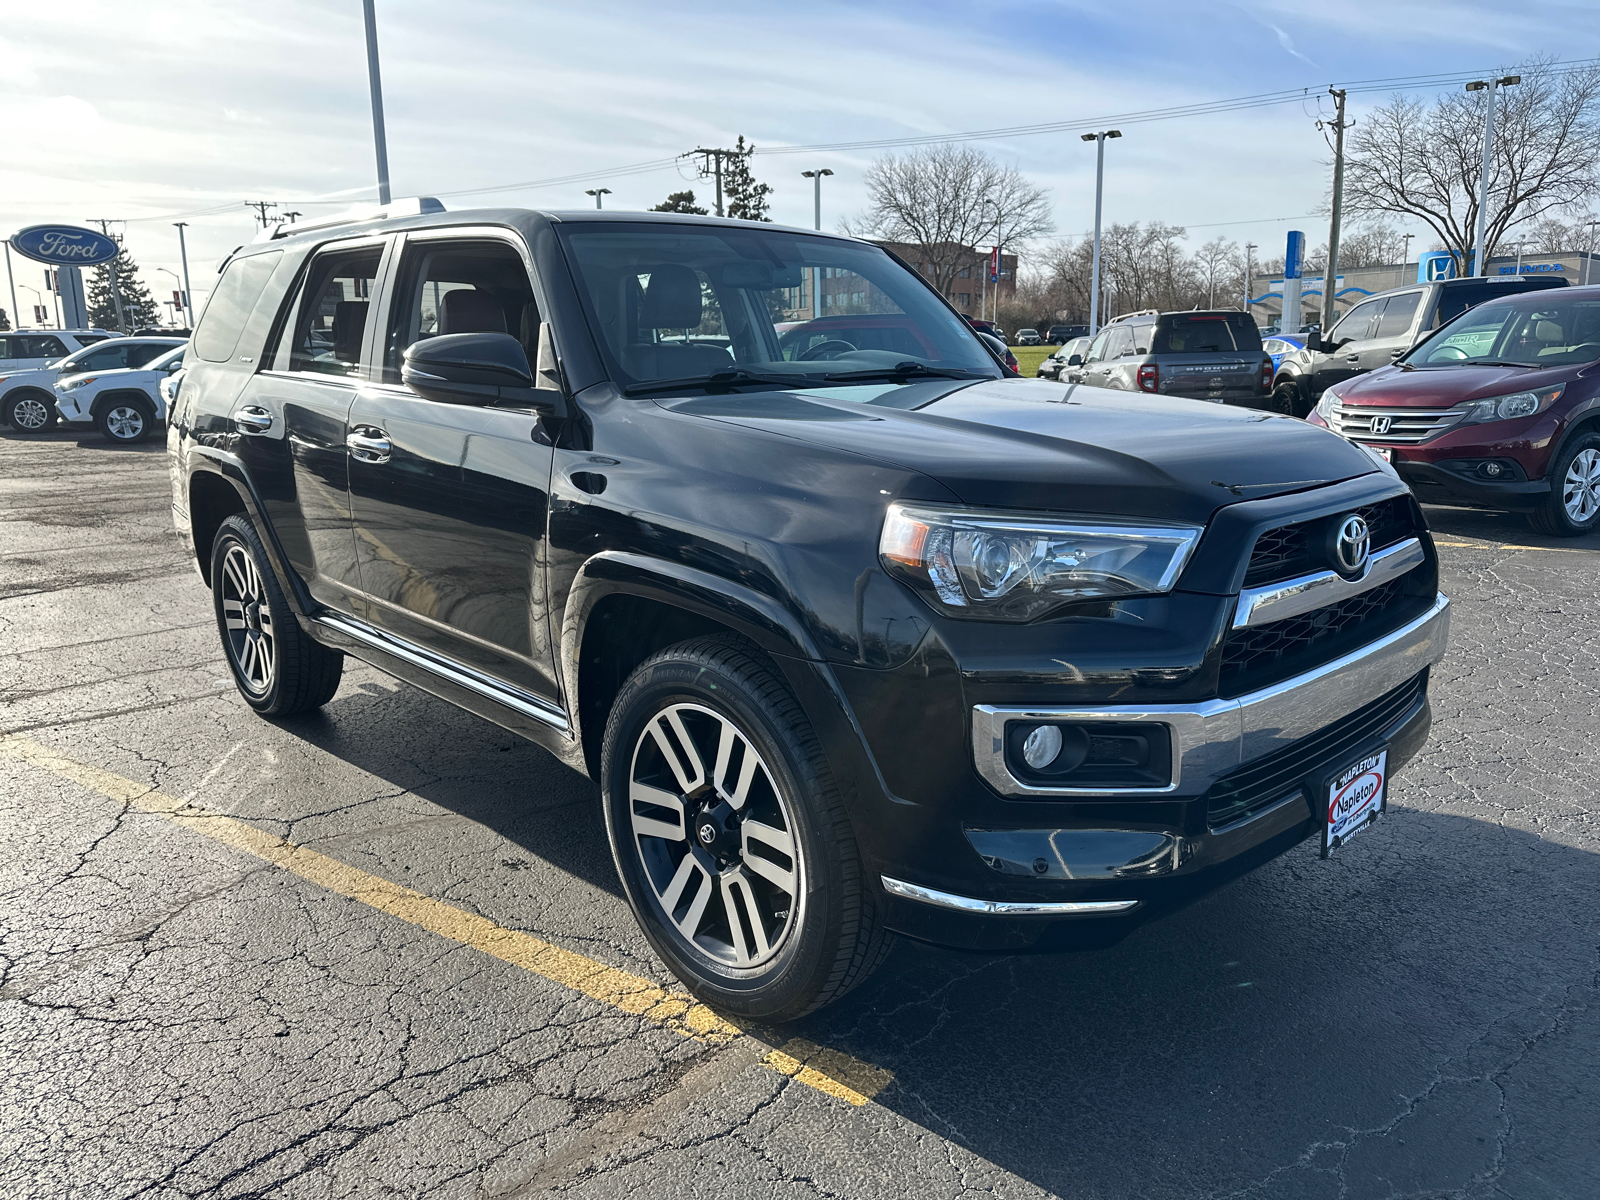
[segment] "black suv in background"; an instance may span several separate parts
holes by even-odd
[[[1305,348],[1282,359],[1273,384],[1273,409],[1302,418],[1312,411],[1324,391],[1335,383],[1391,364],[1421,339],[1469,309],[1488,300],[1533,291],[1569,286],[1560,276],[1515,276],[1440,280],[1379,293],[1353,306],[1325,336],[1315,333],[1307,337]]]
[[[1264,349],[1258,325],[1248,314],[1234,310],[1161,313],[1149,310],[1114,317],[1095,338],[1076,377],[1085,385],[1191,398],[1248,407],[1265,407],[1271,391],[1272,359]]]
[[[653,947],[698,997],[752,1018],[791,1019],[844,992],[880,962],[889,932],[988,950],[1109,939],[1311,836],[1330,850],[1380,813],[1388,775],[1418,751],[1429,731],[1428,670],[1444,650],[1449,614],[1421,513],[1397,477],[1366,450],[1304,423],[1177,399],[1006,377],[969,326],[913,271],[871,243],[760,223],[651,213],[423,212],[267,233],[228,262],[196,331],[169,432],[175,518],[212,593],[222,648],[244,701],[267,718],[309,710],[332,700],[348,653],[534,740],[596,781],[623,890]],[[834,323],[803,337],[802,279],[819,270],[843,298],[836,306],[898,323],[899,349],[857,347]]]
[[[1049,327],[1045,336],[1045,341],[1050,344],[1061,345],[1075,338],[1089,336],[1089,326],[1081,324],[1057,324]]]

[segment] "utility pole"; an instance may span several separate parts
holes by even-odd
[[[1089,332],[1092,338],[1098,331],[1101,264],[1101,239],[1103,192],[1104,145],[1107,138],[1118,138],[1122,136],[1119,130],[1110,130],[1080,135],[1084,142],[1094,141],[1097,145],[1097,157],[1094,231]]]
[[[128,332],[121,299],[116,260],[112,259],[107,264],[110,290],[112,298],[119,332]],[[90,219],[90,223],[100,224],[102,234],[110,238],[109,227],[110,221],[106,219]]]
[[[1497,93],[1499,88],[1521,83],[1521,75],[1509,75],[1498,79],[1471,82],[1464,86],[1467,91],[1487,91],[1487,98],[1481,160],[1479,193],[1474,244],[1474,261],[1472,275],[1488,276],[1486,236],[1489,182],[1492,160],[1493,134]]]
[[[183,297],[187,315],[186,319],[188,326],[192,329],[195,324],[195,316],[192,305],[192,296],[187,258],[185,236],[184,232],[187,222],[178,222],[174,224],[178,230],[180,242],[180,256],[183,274]]]
[[[1253,252],[1258,246],[1254,243],[1247,243],[1245,248],[1246,252],[1246,261],[1245,284],[1243,299],[1243,309],[1247,315],[1251,310],[1250,293],[1252,289],[1253,259]]]
[[[1329,92],[1335,99],[1336,112],[1333,124],[1335,136],[1335,156],[1329,239],[1321,308],[1320,331],[1325,332],[1331,329],[1334,317],[1338,275],[1337,271],[1342,217],[1342,194],[1344,174],[1344,133],[1351,123],[1345,120],[1346,90],[1329,87]]]
[[[379,197],[380,204],[387,206],[391,199],[390,186],[375,17],[374,0],[363,0],[363,8],[371,101]]]
[[[824,168],[802,172],[802,177],[812,179],[814,187],[814,229],[821,231],[821,182],[823,177],[831,177],[834,173],[829,169]],[[812,271],[813,311],[813,319],[821,318],[822,314],[821,268],[813,266]]]
[[[244,207],[249,207],[257,211],[257,218],[262,229],[266,228],[269,224],[268,215],[268,209],[277,209],[278,205],[276,202],[261,201],[244,202]]]
[[[604,195],[611,194],[611,190],[606,188],[601,187],[596,189],[586,189],[585,194],[594,197],[596,210],[601,210],[603,206],[602,201]]]
[[[733,151],[722,149],[698,148],[690,154],[706,156],[701,172],[702,176],[712,174],[715,178],[715,216],[724,216],[723,203],[722,170],[723,156],[732,155]]]

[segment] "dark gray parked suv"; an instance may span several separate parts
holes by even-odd
[[[1312,333],[1304,349],[1283,359],[1273,384],[1273,409],[1304,418],[1327,388],[1343,380],[1387,366],[1424,337],[1468,309],[1486,301],[1518,293],[1567,286],[1565,278],[1548,276],[1497,278],[1471,278],[1442,280],[1379,293],[1354,306],[1325,337]]]
[[[1184,397],[1249,407],[1265,407],[1271,390],[1272,361],[1263,348],[1258,327],[1247,313],[1231,311],[1161,313],[1149,310],[1119,316],[1106,325],[1095,338],[1081,367],[1076,369],[1070,380],[1092,386]]]

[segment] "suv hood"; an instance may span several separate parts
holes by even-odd
[[[1304,490],[1379,471],[1375,458],[1340,437],[1296,419],[1210,403],[1035,380],[1007,379],[960,386],[942,382],[711,396],[659,401],[674,411],[714,418],[893,463],[930,476],[970,505],[1108,514],[1204,522],[1224,504]]]
[[[1421,368],[1408,371],[1388,364],[1370,373],[1332,387],[1340,402],[1364,405],[1389,405],[1400,407],[1447,408],[1466,401],[1503,395],[1518,391],[1558,385],[1574,378],[1584,367],[1568,365],[1550,368],[1503,367],[1470,365]]]

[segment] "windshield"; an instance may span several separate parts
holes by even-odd
[[[1578,365],[1600,360],[1600,299],[1543,293],[1510,303],[1491,303],[1469,310],[1430,336],[1399,361],[1418,367],[1442,367],[1488,363],[1532,367]]]
[[[971,379],[999,377],[999,369],[969,328],[915,276],[881,250],[869,245],[753,227],[748,229],[680,224],[570,224],[557,227],[580,280],[584,302],[614,380],[630,391],[671,385],[731,387],[842,386],[869,377],[912,380],[932,374]]]

